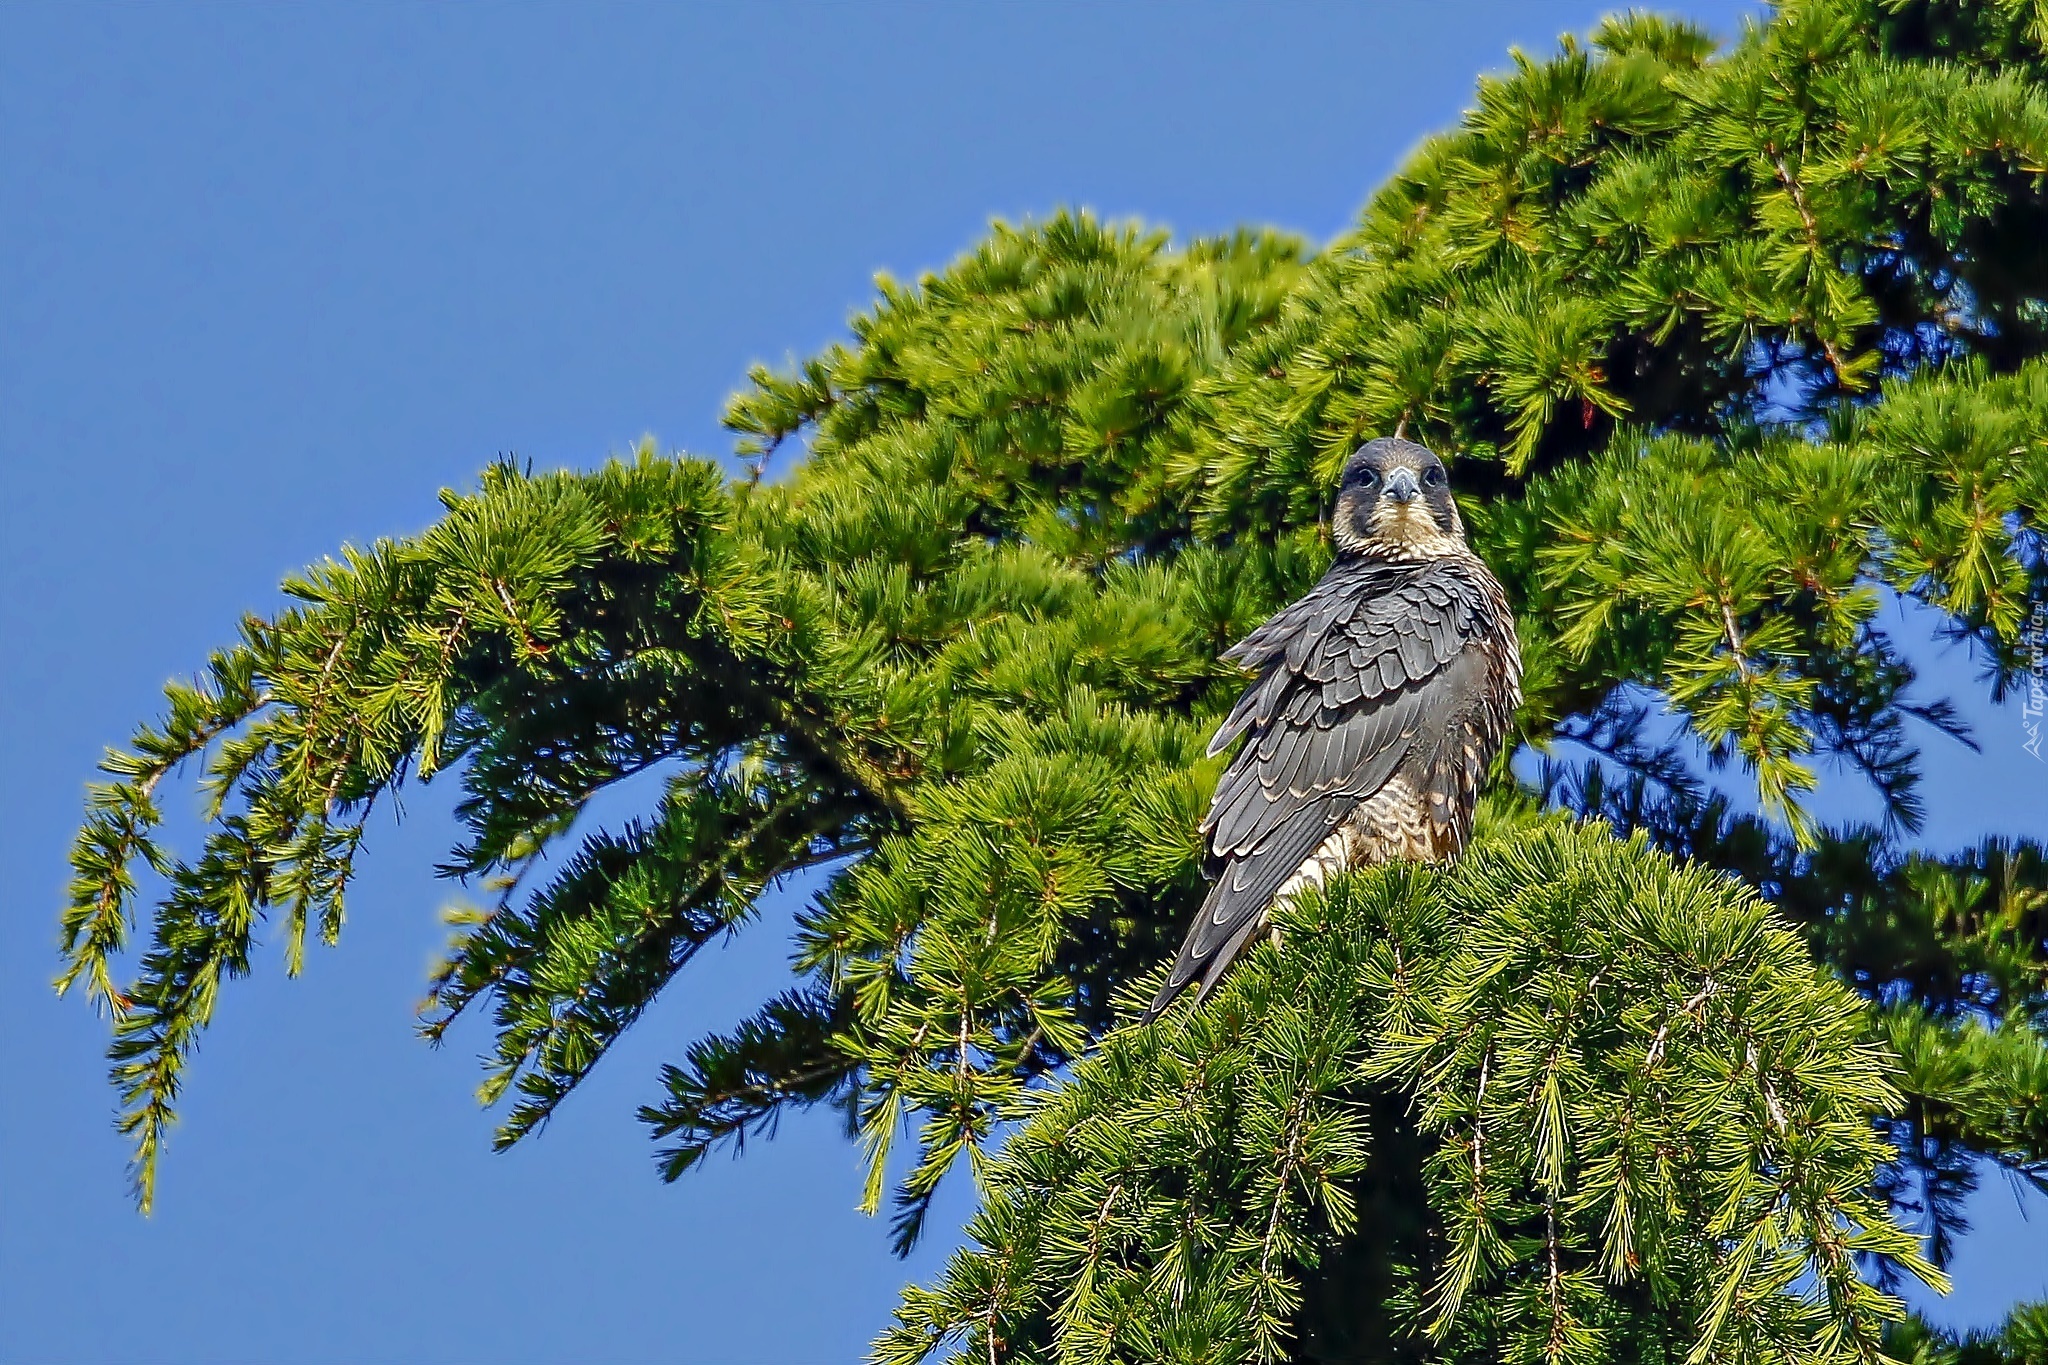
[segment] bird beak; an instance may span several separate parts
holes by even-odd
[[[1405,504],[1412,501],[1418,496],[1420,490],[1417,477],[1413,471],[1404,467],[1397,467],[1387,475],[1383,495],[1394,502]]]

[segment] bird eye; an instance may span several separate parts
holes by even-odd
[[[1370,487],[1378,483],[1378,475],[1376,471],[1370,468],[1364,468],[1359,471],[1358,478],[1359,484],[1364,487]]]
[[[1442,486],[1445,482],[1445,474],[1441,467],[1432,466],[1424,472],[1423,482],[1425,486],[1433,488]]]

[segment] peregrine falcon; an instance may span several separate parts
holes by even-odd
[[[1209,742],[1212,756],[1242,737],[1247,740],[1222,777],[1202,825],[1212,886],[1166,983],[1143,1016],[1154,1020],[1189,983],[1199,980],[1198,1004],[1268,917],[1271,905],[1339,869],[1395,859],[1448,860],[1468,839],[1480,783],[1503,742],[1520,696],[1521,666],[1511,610],[1498,582],[1468,545],[1439,457],[1411,441],[1382,437],[1359,448],[1344,465],[1333,516],[1334,563],[1306,596],[1275,615],[1223,656],[1257,674]]]

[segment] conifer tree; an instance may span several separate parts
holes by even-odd
[[[778,879],[821,867],[788,988],[665,1067],[645,1110],[666,1179],[804,1107],[837,1106],[870,1159],[864,1207],[893,1200],[896,1244],[914,1241],[940,1179],[971,1165],[986,1203],[941,1284],[908,1295],[879,1356],[911,1360],[965,1342],[986,1359],[1865,1359],[1890,1342],[1913,1359],[2022,1358],[2042,1340],[2038,1309],[1976,1344],[1888,1321],[1900,1275],[1938,1279],[1981,1162],[2048,1181],[2048,864],[2030,839],[1945,855],[1919,846],[1921,748],[1968,738],[1875,615],[1887,595],[1925,605],[1986,664],[1995,693],[2022,684],[2048,621],[2048,252],[2048,22],[2021,0],[1794,0],[1722,51],[1689,24],[1630,13],[1482,85],[1463,125],[1425,145],[1327,249],[1261,231],[1187,242],[1074,213],[1007,228],[915,286],[887,280],[846,343],[785,372],[758,371],[727,411],[747,469],[645,448],[587,474],[495,466],[422,535],[347,550],[286,583],[293,607],[244,627],[106,767],[76,845],[62,977],[113,1015],[112,1063],[145,1208],[196,1036],[267,930],[297,972],[308,927],[333,942],[367,820],[410,780],[460,782],[462,835],[444,870],[468,889],[421,1028],[487,1010],[496,1040],[481,1089],[507,1146],[536,1129],[705,944],[743,926]],[[1526,665],[1521,765],[1501,764],[1473,852],[1453,870],[1371,870],[1293,908],[1285,948],[1261,948],[1204,1010],[1125,1030],[1201,894],[1196,826],[1219,768],[1203,746],[1242,679],[1217,657],[1328,563],[1324,510],[1338,464],[1364,437],[1401,431],[1447,456],[1475,544],[1515,598]],[[210,822],[203,848],[180,856],[157,837],[165,777],[194,761]],[[627,828],[588,833],[576,820],[596,792],[654,768],[664,795]],[[1823,766],[1883,799],[1876,825],[1827,826],[1811,810]],[[132,980],[116,975],[138,920],[148,928]]]

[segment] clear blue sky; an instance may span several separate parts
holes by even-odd
[[[411,1009],[440,936],[431,866],[449,838],[446,789],[414,794],[405,826],[378,828],[342,945],[287,983],[268,952],[255,979],[233,985],[194,1069],[153,1220],[129,1208],[103,1064],[104,1023],[48,991],[67,846],[91,764],[249,611],[273,607],[279,575],[348,541],[417,530],[435,516],[434,494],[502,453],[586,467],[651,431],[670,446],[725,452],[715,414],[751,361],[808,352],[839,336],[877,268],[911,276],[967,247],[988,220],[1077,204],[1195,232],[1266,221],[1326,239],[1421,136],[1456,120],[1477,73],[1597,19],[1598,1],[1226,6],[37,5],[14,2],[0,23],[0,772],[0,1358],[9,1361],[838,1361],[860,1356],[908,1277],[929,1278],[953,1242],[968,1196],[953,1188],[924,1248],[906,1264],[887,1255],[885,1226],[856,1215],[857,1157],[822,1114],[675,1187],[658,1184],[634,1107],[693,1035],[737,1018],[784,974],[786,903],[726,951],[697,962],[538,1141],[497,1158],[471,1094],[477,1033],[435,1053],[412,1038]],[[2048,775],[2018,752],[2017,717],[1978,706],[1986,755],[1945,754],[1932,785],[1938,843],[2041,826]],[[1967,1250],[1952,1317],[1987,1322],[2017,1293],[2042,1291],[2048,1223],[2020,1224],[2001,1194]],[[1726,33],[1743,7],[1703,0],[1689,11]],[[1981,693],[1954,659],[1940,684]]]

